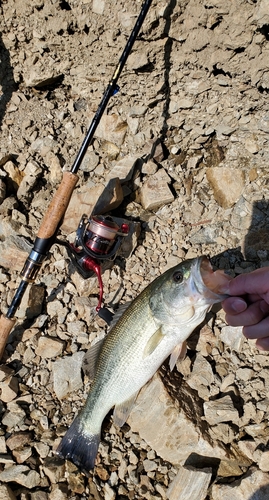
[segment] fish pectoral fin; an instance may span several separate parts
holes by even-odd
[[[186,341],[183,342],[178,344],[173,350],[170,356],[169,365],[171,371],[173,370],[178,360],[182,360],[185,358],[187,350],[187,345]]]
[[[94,376],[95,376],[97,360],[103,344],[104,340],[104,338],[97,342],[88,350],[83,358],[82,365],[82,369],[84,373],[90,379],[88,380],[93,380]]]
[[[133,406],[139,391],[135,392],[130,398],[122,403],[117,405],[114,407],[113,418],[114,422],[117,426],[122,427],[128,418]]]
[[[161,327],[150,337],[150,338],[147,343],[144,350],[143,355],[143,359],[153,353],[154,351],[158,346],[164,337]]]

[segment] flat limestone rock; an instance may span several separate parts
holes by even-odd
[[[121,182],[121,183],[126,182],[131,180],[133,171],[136,163],[138,159],[137,156],[128,156],[115,162],[115,165],[110,169],[106,179],[108,182],[110,179],[119,178]]]
[[[31,246],[28,241],[24,239],[25,235],[22,226],[14,221],[9,217],[1,218],[0,216],[0,265],[6,269],[11,269],[17,271],[21,271],[26,259],[28,256],[31,249]]]
[[[108,181],[107,186],[99,185],[88,188],[87,184],[80,188],[75,190],[72,196],[62,224],[61,229],[64,233],[69,234],[77,229],[82,215],[85,214],[89,216],[92,214],[101,215],[106,213],[118,207],[123,200],[123,193],[119,178],[115,178]]]
[[[259,461],[259,468],[264,472],[269,472],[269,452],[268,450],[263,452]]]
[[[190,375],[187,380],[188,385],[199,392],[197,393],[202,397],[203,392],[203,388],[211,385],[214,381],[214,377],[210,363],[205,359],[205,357],[198,353],[193,365],[193,369]]]
[[[105,0],[93,0],[92,11],[96,14],[102,15],[104,11],[105,7]]]
[[[9,486],[4,485],[0,485],[0,500],[16,500],[16,498]]]
[[[77,391],[82,385],[81,370],[82,362],[85,352],[77,352],[70,356],[66,356],[60,359],[55,361],[52,365],[53,381],[54,386],[54,390],[58,399],[63,399],[70,393]]]
[[[260,26],[262,26],[264,24],[268,24],[269,22],[269,16],[268,5],[267,0],[261,0],[257,6],[255,10],[255,18],[257,19],[259,27]]]
[[[32,489],[40,484],[40,475],[36,471],[32,470],[27,466],[23,465],[15,465],[6,469],[0,473],[0,481],[5,482],[15,482],[27,488]]]
[[[40,337],[38,341],[38,344],[36,350],[36,355],[38,355],[42,357],[43,358],[52,358],[61,355],[64,347],[64,343],[58,339],[54,339],[50,337]]]
[[[110,142],[119,147],[122,145],[128,128],[127,122],[123,121],[116,113],[109,115],[103,115],[99,123],[95,133],[95,136],[103,140]],[[90,121],[91,121],[95,114],[90,114]]]
[[[207,491],[211,478],[212,474],[212,470],[210,468],[200,469],[196,469],[192,467],[180,467],[178,473],[170,485],[168,489],[166,494],[168,500],[177,500],[181,499],[188,500],[204,500],[207,495]]]
[[[32,68],[28,71],[26,71],[24,75],[24,79],[26,87],[35,87],[40,88],[54,83],[61,79],[62,75],[61,73],[56,73],[53,68],[45,68],[41,66],[36,66],[38,67]]]
[[[21,271],[26,260],[29,254],[29,253],[24,251],[20,249],[15,245],[9,244],[10,243],[9,239],[0,243],[0,264],[3,268],[8,270],[11,269],[15,271]]]
[[[154,174],[148,177],[145,182],[141,188],[141,203],[143,207],[147,210],[153,210],[170,203],[174,202],[174,197],[169,187],[168,182],[171,180],[164,170],[165,169],[161,169]]]
[[[263,472],[259,470],[250,469],[244,477],[237,480],[228,485],[226,484],[217,484],[213,485],[212,490],[212,497],[215,500],[229,500],[233,499],[240,500],[264,500],[269,498],[269,474]]]
[[[214,197],[216,201],[221,207],[225,208],[229,208],[233,206],[239,199],[243,192],[245,186],[245,182],[244,173],[240,169],[228,167],[222,166],[224,167],[214,167],[207,169],[206,175],[208,181],[213,189]]]
[[[6,454],[7,453],[6,442],[6,441],[4,436],[0,436],[0,455]],[[1,499],[1,495],[0,497]]]
[[[25,411],[22,409],[23,408],[14,402],[12,401],[7,404],[7,410],[4,414],[2,418],[2,424],[6,426],[7,426],[7,430],[10,431],[16,426],[20,427],[23,423],[25,419],[26,415]]]
[[[32,438],[32,436],[30,432],[21,432],[23,431],[12,434],[8,439],[7,438],[6,444],[10,450],[14,450],[19,448],[30,442]]]
[[[30,319],[38,316],[42,311],[42,306],[45,295],[45,289],[43,286],[32,284],[27,289],[24,295],[19,310],[18,308],[17,317],[20,318],[24,318],[25,316]]]
[[[149,64],[149,59],[147,55],[144,51],[135,51],[131,53],[127,61],[127,65],[128,69],[137,70],[141,69]]]
[[[244,337],[242,331],[243,327],[241,326],[237,327],[233,327],[228,325],[223,327],[220,336],[220,338],[225,345],[238,352],[240,352],[242,348],[244,341]]]
[[[157,373],[147,385],[143,387],[139,394],[134,407],[128,419],[128,423],[131,427],[132,431],[138,432],[143,439],[164,459],[174,464],[183,464],[189,456],[193,453],[209,457],[220,458],[225,458],[225,451],[215,443],[213,447],[205,440],[193,423],[188,420],[183,411],[176,409],[163,384]]]
[[[18,392],[18,379],[15,377],[11,375],[11,376],[7,377],[4,381],[0,382],[0,389],[1,393],[0,400],[4,402],[9,402],[11,401],[17,396]]]
[[[221,422],[226,422],[230,421],[236,423],[239,419],[238,410],[234,406],[232,399],[229,395],[220,398],[216,400],[209,401],[204,403],[204,408],[205,418],[210,425],[215,425]]]
[[[52,484],[60,483],[59,482],[63,479],[65,471],[65,467],[64,462],[63,460],[58,458],[59,457],[52,456],[54,457],[47,457],[45,458],[43,468],[44,472],[49,478]]]

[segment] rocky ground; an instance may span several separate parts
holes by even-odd
[[[133,232],[113,267],[104,272],[105,304],[112,308],[135,297],[153,278],[183,259],[208,253],[217,267],[227,270],[234,276],[269,264],[268,164],[269,160],[269,9],[267,0],[206,0],[154,1],[119,82],[121,90],[111,100],[79,173],[79,180],[59,236],[73,242],[80,216],[93,210],[127,219]],[[56,457],[54,451],[87,395],[90,380],[82,369],[84,353],[108,328],[96,314],[98,287],[96,278],[82,279],[70,263],[64,246],[54,245],[38,276],[37,283],[28,289],[17,315],[18,321],[11,335],[0,368],[0,409],[2,421],[0,432],[0,499],[15,500],[115,499],[224,500],[256,500],[269,498],[268,398],[269,366],[267,353],[256,350],[254,342],[243,339],[241,328],[227,327],[222,310],[216,307],[189,340],[187,356],[171,374],[166,363],[139,395],[136,405],[123,429],[117,429],[110,414],[105,421],[96,467],[87,480],[75,466]],[[48,205],[60,181],[63,170],[69,170],[141,8],[141,1],[85,0],[4,0],[0,7],[1,19],[0,72],[0,247],[1,312],[5,313],[20,281],[19,274]]]

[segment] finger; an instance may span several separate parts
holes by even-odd
[[[265,267],[256,270],[250,273],[242,274],[236,277],[228,282],[228,287],[230,295],[238,296],[246,294],[259,294],[260,296],[264,294],[266,295],[265,299],[269,298],[269,292],[268,288],[269,278],[269,267]]]
[[[243,331],[244,336],[249,339],[258,339],[259,341],[264,338],[269,337],[269,317],[267,316],[257,324],[244,326]]]
[[[259,339],[256,341],[256,345],[258,349],[265,351],[269,351],[269,337],[266,337]]]
[[[260,298],[264,296],[264,294],[260,293],[262,294],[249,294],[244,297],[249,305],[251,303],[254,302],[255,302],[262,299]]]
[[[238,297],[229,297],[222,302],[222,306],[225,312],[229,314],[237,314],[242,312],[246,310],[247,309],[247,305],[246,301],[242,298]]]
[[[248,326],[253,325],[257,326],[257,322],[258,323],[269,313],[264,311],[263,307],[264,301],[262,300],[249,305],[243,312],[237,314],[233,313],[226,313],[226,322],[232,326]]]

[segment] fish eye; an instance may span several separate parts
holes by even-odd
[[[183,273],[180,271],[176,271],[173,275],[173,279],[175,283],[181,283],[183,280]]]

